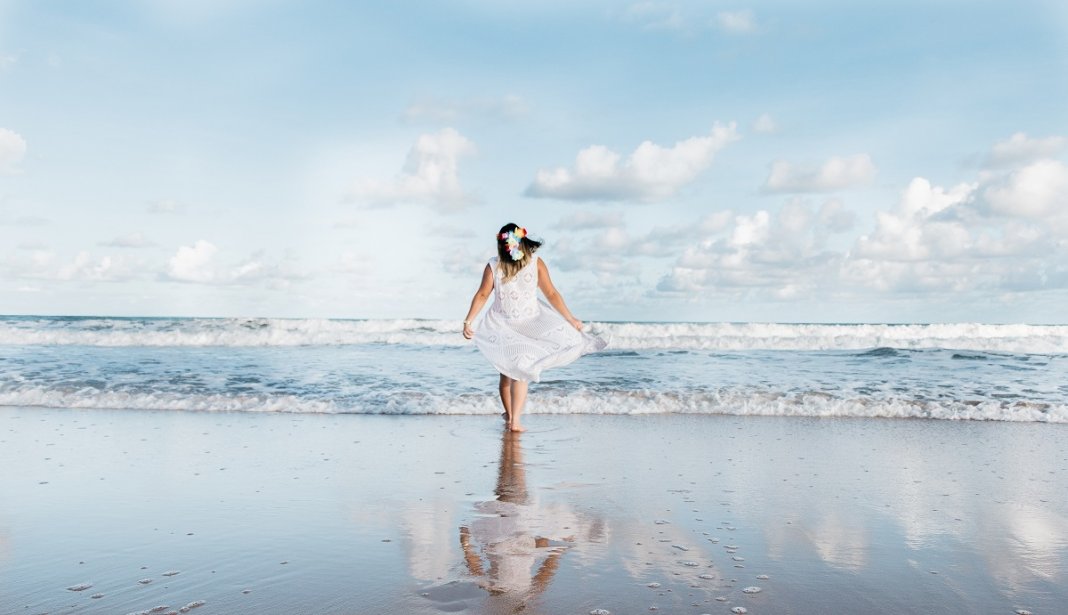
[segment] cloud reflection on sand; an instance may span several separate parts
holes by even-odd
[[[808,430],[801,441],[786,432],[774,456],[776,463],[734,465],[717,477],[718,485],[738,492],[732,508],[740,525],[757,526],[770,558],[782,562],[816,558],[831,568],[870,575],[901,561],[913,561],[925,574],[936,568],[944,575],[976,563],[1001,594],[1008,597],[1035,589],[1036,584],[1064,584],[1066,580],[1065,556],[1068,551],[1068,519],[1050,503],[1064,500],[1055,476],[1064,462],[1054,447],[1037,448],[1034,429],[992,429],[986,426],[919,423],[900,425],[842,423],[841,430],[856,434],[845,438],[831,430]],[[1028,454],[991,454],[993,450],[1019,450]],[[914,437],[913,430],[937,434]],[[783,462],[794,464],[789,470],[775,464]],[[811,451],[821,451],[817,461]]]
[[[867,565],[870,548],[870,537],[866,528],[855,520],[844,516],[837,511],[825,517],[812,528],[808,535],[821,559],[825,562],[834,567],[852,570],[859,570]]]
[[[1063,564],[1063,554],[1068,544],[1068,519],[1060,515],[1028,505],[1012,506],[1005,518],[1008,532],[1003,536],[1004,547],[1013,557],[999,557],[993,553],[987,553],[987,562],[993,576],[1003,585],[1015,591],[1025,586],[1036,576],[1053,583],[1063,583],[1065,575]]]
[[[628,538],[616,546],[621,559],[622,568],[636,581],[655,581],[679,572],[689,578],[696,578],[699,574],[712,575],[718,579],[722,576],[713,561],[713,553],[720,553],[724,550],[722,544],[714,544],[704,536],[696,536],[692,530],[684,526],[648,518],[645,522],[618,520],[614,522],[615,532]],[[689,567],[684,562],[698,564]]]
[[[406,547],[410,573],[414,579],[430,582],[446,578],[450,575],[455,560],[454,515],[450,508],[454,501],[444,498],[437,498],[426,503],[423,508],[410,508],[402,511],[400,523],[407,538]]]

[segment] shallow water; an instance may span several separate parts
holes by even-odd
[[[1068,423],[1068,327],[1011,325],[730,325],[614,323],[595,325],[613,338],[609,349],[547,374],[528,410],[533,413],[592,414],[689,413],[810,416],[910,417]],[[141,319],[0,317],[0,405],[84,408],[134,408],[187,411],[396,414],[497,414],[496,375],[480,355],[442,321],[298,321],[213,319]],[[1052,349],[1057,352],[1021,352],[1019,348]]]

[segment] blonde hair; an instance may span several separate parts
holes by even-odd
[[[498,268],[502,274],[502,282],[507,282],[514,278],[522,268],[523,268],[532,260],[532,255],[524,245],[523,250],[524,254],[522,259],[518,261],[514,261],[510,258],[506,259],[498,259]]]
[[[499,230],[497,235],[498,261],[498,268],[502,274],[502,282],[507,282],[514,278],[520,270],[530,262],[535,251],[541,246],[541,242],[532,239],[526,236],[524,228],[522,237],[517,245],[524,255],[518,260],[513,260],[509,251],[506,240],[502,239],[502,235],[513,232],[520,227],[514,223],[508,223]]]

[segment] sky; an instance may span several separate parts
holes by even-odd
[[[513,221],[544,242],[540,253],[573,313],[585,320],[695,321],[1068,323],[1068,6],[1055,0],[975,1],[532,1],[348,2],[268,0],[0,1],[0,314],[350,318],[464,318],[500,226]]]

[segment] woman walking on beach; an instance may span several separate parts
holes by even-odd
[[[562,297],[552,284],[547,266],[535,253],[542,243],[529,238],[525,229],[511,222],[501,228],[496,238],[498,256],[491,259],[484,269],[480,287],[475,293],[463,325],[463,336],[474,340],[477,347],[500,374],[499,389],[509,431],[524,432],[520,419],[526,399],[529,381],[538,382],[542,370],[568,364],[583,355],[603,349],[607,345],[604,340],[581,331],[583,324],[570,313]],[[492,291],[495,301],[475,331],[472,326],[475,318],[481,311]],[[536,292],[540,289],[548,301],[548,305],[538,299]]]

